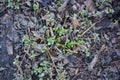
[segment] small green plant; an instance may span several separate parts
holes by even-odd
[[[41,52],[44,53],[46,52],[46,49],[42,49]]]
[[[99,40],[99,34],[95,33],[92,35],[94,36],[94,40]]]
[[[94,14],[92,15],[95,17],[96,17],[100,15],[102,13],[98,11]]]
[[[47,24],[49,24],[53,22],[54,20],[55,22],[55,19],[51,17],[46,20],[47,22]]]
[[[42,79],[43,79],[43,78],[45,75],[50,74],[51,76],[52,72],[50,68],[50,62],[48,61],[44,61],[40,63],[40,66],[36,65],[35,66],[33,69],[35,74],[38,75],[39,78]]]
[[[32,44],[36,44],[36,41],[33,39],[36,39],[32,36],[30,37],[26,35],[22,37],[22,42],[23,42],[25,46],[30,46]]]
[[[49,45],[53,45],[55,42],[56,41],[55,36],[48,38],[47,43]]]
[[[84,16],[87,15],[88,11],[83,9],[81,11],[80,9],[80,14]]]
[[[39,3],[37,2],[33,4],[33,8],[34,10],[38,10],[39,8]]]
[[[82,39],[77,38],[79,37],[75,37],[75,39],[74,39],[76,42],[77,43],[80,45],[86,44],[84,43],[86,42]]]
[[[73,48],[75,46],[75,42],[73,41],[67,40],[65,43],[64,47],[68,49]]]
[[[109,0],[103,0],[103,2],[109,2]]]
[[[53,27],[54,32],[55,32],[60,36],[64,35],[70,30],[63,28],[65,27],[58,28],[60,27],[55,27],[54,29]]]
[[[23,42],[25,46],[29,46],[31,41],[30,40],[28,36],[23,36],[22,41]]]
[[[58,79],[59,80],[67,80],[66,75],[67,74],[65,70],[59,73],[61,74],[57,76],[59,76]]]
[[[8,6],[6,7],[10,7],[13,8],[13,1],[12,0],[8,0]]]
[[[100,5],[101,4],[97,2],[95,3],[96,7],[99,7]]]
[[[107,8],[107,13],[109,14],[113,14],[115,12],[114,9],[110,8]]]
[[[84,51],[86,55],[86,56],[90,56],[90,53],[88,48],[85,48]]]
[[[14,8],[15,9],[19,9],[19,7],[21,3],[19,2],[22,0],[15,0],[17,1],[11,0],[7,0],[8,4],[7,7]]]

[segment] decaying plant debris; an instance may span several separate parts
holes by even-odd
[[[0,80],[119,80],[120,78],[120,14],[120,0],[15,0],[17,1],[11,0],[1,0],[0,3]]]

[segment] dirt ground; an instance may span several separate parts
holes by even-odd
[[[17,1],[1,0],[0,3],[0,80],[120,80],[120,0],[23,0]]]

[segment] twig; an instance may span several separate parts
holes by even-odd
[[[97,53],[94,57],[90,63],[89,67],[88,65],[88,70],[91,71],[97,62],[99,58],[100,53],[107,48],[106,47],[105,45],[102,45],[101,49],[98,51],[97,52]]]
[[[51,36],[54,36],[54,33],[52,28],[50,26],[50,30]]]
[[[49,51],[48,52],[48,53],[52,61],[54,68],[55,66],[55,70],[56,70],[58,75],[60,75],[55,64],[54,60],[53,60],[51,55]]]
[[[98,23],[104,19],[102,19],[92,24],[91,27],[90,27],[85,31],[81,34],[81,37],[85,34],[92,28]]]

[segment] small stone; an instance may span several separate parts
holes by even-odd
[[[116,38],[113,38],[112,41],[113,45],[114,44],[117,42]]]
[[[27,1],[26,3],[30,8],[31,6],[31,5],[30,1]]]
[[[77,10],[77,6],[75,5],[72,6],[73,11],[76,11]]]
[[[20,21],[20,24],[24,26],[27,26],[28,21],[24,19]]]
[[[31,28],[35,28],[33,27],[35,26],[33,22],[29,21],[31,22],[28,22],[28,26]]]

